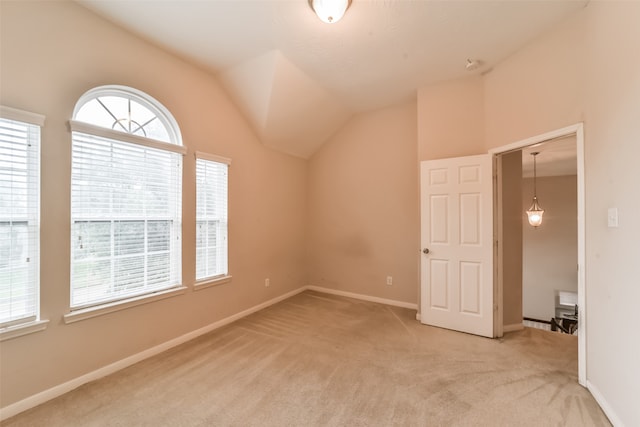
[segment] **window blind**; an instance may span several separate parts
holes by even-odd
[[[182,154],[148,146],[72,131],[71,226],[71,308],[76,309],[156,292],[179,285],[181,278],[181,198]]]
[[[199,152],[196,162],[196,280],[225,276],[228,274],[228,172],[228,161],[214,156],[206,158]]]
[[[40,126],[18,120],[0,118],[0,328],[34,320],[38,317],[39,289],[39,232],[40,166]],[[3,107],[3,112],[10,110]],[[16,110],[11,110],[14,116]]]

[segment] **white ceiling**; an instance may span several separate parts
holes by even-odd
[[[533,157],[531,153],[536,152],[540,153],[536,157],[536,174],[538,177],[547,176],[577,175],[577,144],[575,135],[556,139],[524,148],[522,152],[523,177],[528,178],[533,177]]]
[[[483,66],[472,73],[484,73],[532,39],[586,4],[588,0],[504,0],[500,1],[408,0],[353,0],[343,19],[335,24],[325,24],[316,17],[306,0],[152,0],[148,1],[76,0],[81,4],[123,27],[214,72],[244,113],[263,143],[284,152],[307,158],[354,113],[376,109],[415,98],[417,88],[441,81],[468,76],[465,66],[467,58],[482,60]]]

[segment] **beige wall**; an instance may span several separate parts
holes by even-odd
[[[501,174],[502,192],[501,207],[502,231],[499,242],[502,246],[502,255],[503,309],[503,325],[508,326],[522,325],[523,315],[523,213],[522,208],[522,151],[517,151],[501,155]]]
[[[525,224],[523,231],[523,287],[523,313],[525,317],[547,320],[555,316],[555,297],[558,290],[577,292],[578,285],[577,262],[577,176],[537,177],[537,193],[541,206],[545,211],[542,224],[538,229]],[[533,190],[533,178],[526,178],[523,183],[523,200],[520,208],[522,213],[530,207]]]
[[[418,168],[416,146],[416,103],[403,105],[356,116],[311,158],[309,168],[309,224],[310,284],[416,304],[418,287],[419,219]],[[386,276],[393,276],[393,286],[386,285]]]
[[[306,284],[306,271],[302,249],[305,245],[307,165],[304,161],[269,150],[258,142],[241,116],[212,76],[152,46],[104,21],[72,2],[2,2],[0,76],[0,102],[4,105],[46,115],[46,123],[42,135],[41,309],[43,318],[51,320],[45,331],[2,342],[0,362],[1,380],[0,403],[2,407],[214,322]],[[119,84],[137,88],[156,98],[169,109],[179,123],[188,152],[184,159],[183,238],[183,283],[190,289],[183,295],[68,325],[63,323],[62,316],[69,309],[70,161],[70,134],[67,127],[75,102],[87,89],[106,84]],[[230,272],[234,276],[231,283],[194,292],[191,287],[194,280],[195,232],[195,164],[193,154],[197,149],[233,159],[230,171]],[[271,287],[264,288],[264,277],[271,278]]]
[[[640,409],[637,402],[640,391],[640,342],[638,331],[638,302],[640,298],[640,222],[636,220],[640,215],[639,170],[637,161],[640,157],[640,57],[637,53],[640,45],[640,2],[590,2],[588,15],[586,41],[588,45],[585,124],[586,128],[586,146],[587,268],[587,300],[588,320],[587,351],[589,355],[587,370],[589,380],[607,400],[619,418],[619,425],[640,425]],[[607,211],[608,207],[617,207],[620,215],[620,228],[607,228]]]
[[[484,144],[484,92],[482,76],[473,76],[467,78],[449,81],[436,85],[426,87],[418,89],[418,157],[420,161],[480,154],[485,153]]]
[[[533,41],[527,46],[498,65],[484,77],[484,134],[485,150],[504,145],[582,121],[584,117],[583,113],[585,48],[584,35],[585,15],[582,11]]]
[[[550,31],[495,68],[485,79],[485,139],[487,148],[499,146],[585,120],[586,229],[587,379],[589,386],[614,421],[621,425],[640,425],[640,414],[636,401],[640,391],[640,366],[637,361],[640,350],[640,340],[629,337],[637,337],[636,305],[640,298],[640,265],[637,261],[640,238],[640,223],[634,220],[640,211],[637,184],[640,180],[636,161],[640,156],[640,127],[640,56],[629,52],[637,52],[640,45],[640,2],[591,2],[587,7],[561,26]],[[620,214],[620,228],[606,228],[607,207],[618,207]]]

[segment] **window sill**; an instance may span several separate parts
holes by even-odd
[[[139,296],[127,299],[96,306],[73,311],[63,316],[64,322],[67,324],[76,322],[122,310],[168,298],[184,294],[187,288],[182,286],[177,288],[173,288],[151,294]]]
[[[203,279],[194,283],[194,291],[204,289],[215,286],[221,285],[232,281],[232,275],[226,275],[224,276],[218,276],[216,277]]]
[[[14,338],[33,333],[45,330],[50,320],[36,320],[26,323],[12,326],[0,329],[0,341],[5,341]]]

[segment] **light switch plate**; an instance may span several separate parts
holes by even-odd
[[[609,208],[608,210],[607,219],[607,223],[609,228],[617,228],[619,223],[618,222],[618,212],[617,208],[613,207],[615,208]]]

